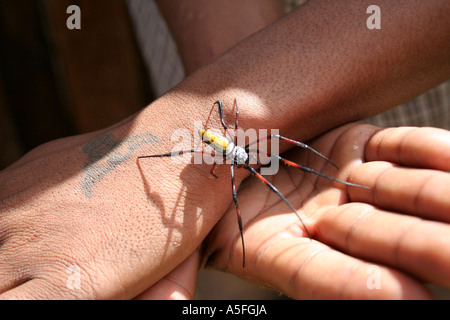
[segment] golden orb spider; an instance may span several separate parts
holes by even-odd
[[[227,125],[224,120],[223,103],[220,101],[216,101],[213,106],[217,105],[221,124],[229,138],[217,134],[207,129],[199,129],[198,132],[202,141],[214,149],[215,153],[221,154],[224,159],[230,161],[232,197],[235,205],[238,224],[243,250],[243,259],[242,266],[245,267],[245,250],[242,221],[239,208],[235,180],[235,168],[243,168],[247,170],[267,186],[283,200],[291,210],[295,213],[309,238],[311,239],[311,236],[299,214],[291,204],[278,189],[255,169],[249,165],[251,156],[250,151],[261,152],[257,149],[249,149],[250,146],[263,141],[276,138],[287,142],[308,150],[322,158],[338,169],[340,168],[329,159],[311,147],[304,143],[287,138],[277,134],[272,134],[256,140],[243,146],[236,145],[236,135],[234,138],[229,134]],[[287,165],[318,176],[346,185],[360,188],[369,189],[368,187],[340,180],[326,175],[320,172],[315,171],[309,168],[286,159],[277,154],[265,153],[269,157],[275,157],[283,163]],[[164,154],[160,154],[144,156],[139,156],[138,159],[158,157],[171,157],[178,156],[189,153],[197,153],[214,155],[203,150],[189,149],[170,152]],[[236,110],[235,127],[236,131],[238,128],[238,121],[239,111],[236,99],[234,101]],[[210,173],[217,178],[213,171],[217,163],[214,163]]]

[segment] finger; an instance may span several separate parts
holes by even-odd
[[[210,265],[220,269],[226,270],[258,285],[269,286],[295,299],[421,299],[430,297],[427,289],[418,281],[398,271],[379,264],[366,262],[362,260],[337,251],[324,244],[301,237],[298,224],[293,218],[289,224],[285,224],[285,219],[277,219],[277,217],[267,217],[257,223],[265,226],[248,226],[247,231],[247,263],[244,269],[238,262],[233,263],[240,255],[239,245],[235,244],[233,249],[229,249],[218,251],[210,261]],[[276,229],[285,231],[272,233],[269,228],[268,233],[262,237],[260,232],[268,225],[272,225]]]
[[[366,204],[351,203],[341,206],[340,210],[330,210],[321,216],[316,224],[318,239],[351,255],[360,258],[379,262],[404,271],[422,280],[447,286],[450,285],[450,262],[448,258],[450,254],[450,228],[447,224],[423,220],[415,217],[387,212]]]
[[[192,300],[194,297],[200,258],[198,249],[196,251],[171,272],[162,279],[136,297],[137,300]]]
[[[86,297],[93,296],[90,287],[85,286],[82,284],[77,284],[69,279],[66,275],[57,275],[51,279],[46,277],[40,278],[32,278],[13,288],[0,294],[0,300],[47,300],[54,299],[52,300],[67,299],[80,299],[80,297]],[[85,291],[86,288],[90,291]]]
[[[6,268],[2,268],[2,270],[0,270],[0,299],[4,298],[3,297],[3,293],[15,288],[29,281],[31,278],[30,276],[21,274],[23,271],[19,269],[15,270],[7,270]]]
[[[401,127],[399,128],[389,128],[381,130],[374,134],[369,140],[366,146],[365,155],[367,161],[387,161],[392,162],[406,166],[411,166],[429,168],[448,171],[450,168],[450,132],[444,129],[430,128]]]
[[[5,300],[31,300],[46,299],[50,299],[50,293],[48,292],[44,293],[42,289],[44,286],[39,283],[41,281],[33,280],[26,281],[19,285],[12,288],[7,291],[0,294],[0,299]]]
[[[277,289],[295,299],[418,299],[429,298],[429,294],[426,288],[414,279],[402,273],[381,265],[370,263],[357,259],[335,250],[321,243],[297,238],[286,238],[259,248],[256,264],[249,264],[249,269],[240,272],[247,278],[257,279]]]
[[[23,241],[20,241],[11,237],[9,231],[2,232],[2,230],[0,230],[0,236],[5,240],[0,243],[0,298],[3,297],[2,294],[31,280],[35,277],[35,268],[38,263],[31,263],[28,259],[32,253],[30,251]],[[6,231],[10,224],[3,219],[0,219],[0,229],[5,229]]]
[[[354,169],[350,175],[350,181],[368,186],[370,190],[348,189],[352,200],[375,205],[384,209],[418,216],[429,219],[440,221],[450,222],[450,181],[450,174],[442,171],[421,169],[412,169],[403,167],[399,167],[387,162],[376,161],[362,164]]]

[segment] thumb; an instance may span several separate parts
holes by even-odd
[[[196,283],[200,260],[199,251],[198,249],[178,266],[163,278],[140,294],[134,299],[141,300],[186,300],[194,298]]]

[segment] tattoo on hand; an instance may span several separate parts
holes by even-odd
[[[159,138],[149,133],[145,133],[131,136],[122,141],[117,139],[113,134],[108,133],[92,140],[83,147],[83,151],[88,157],[88,161],[83,170],[84,176],[81,182],[81,188],[87,198],[93,198],[93,188],[103,177],[130,158],[137,149],[144,145],[151,143],[160,142]]]

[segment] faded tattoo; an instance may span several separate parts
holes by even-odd
[[[84,176],[81,182],[81,188],[87,198],[93,198],[93,188],[103,177],[130,158],[137,149],[146,144],[158,142],[159,138],[152,134],[148,133],[142,133],[144,134],[134,135],[129,137],[124,140],[119,140],[112,134],[106,134],[98,137],[90,141],[83,147],[83,151],[88,157],[88,161],[83,170]]]

